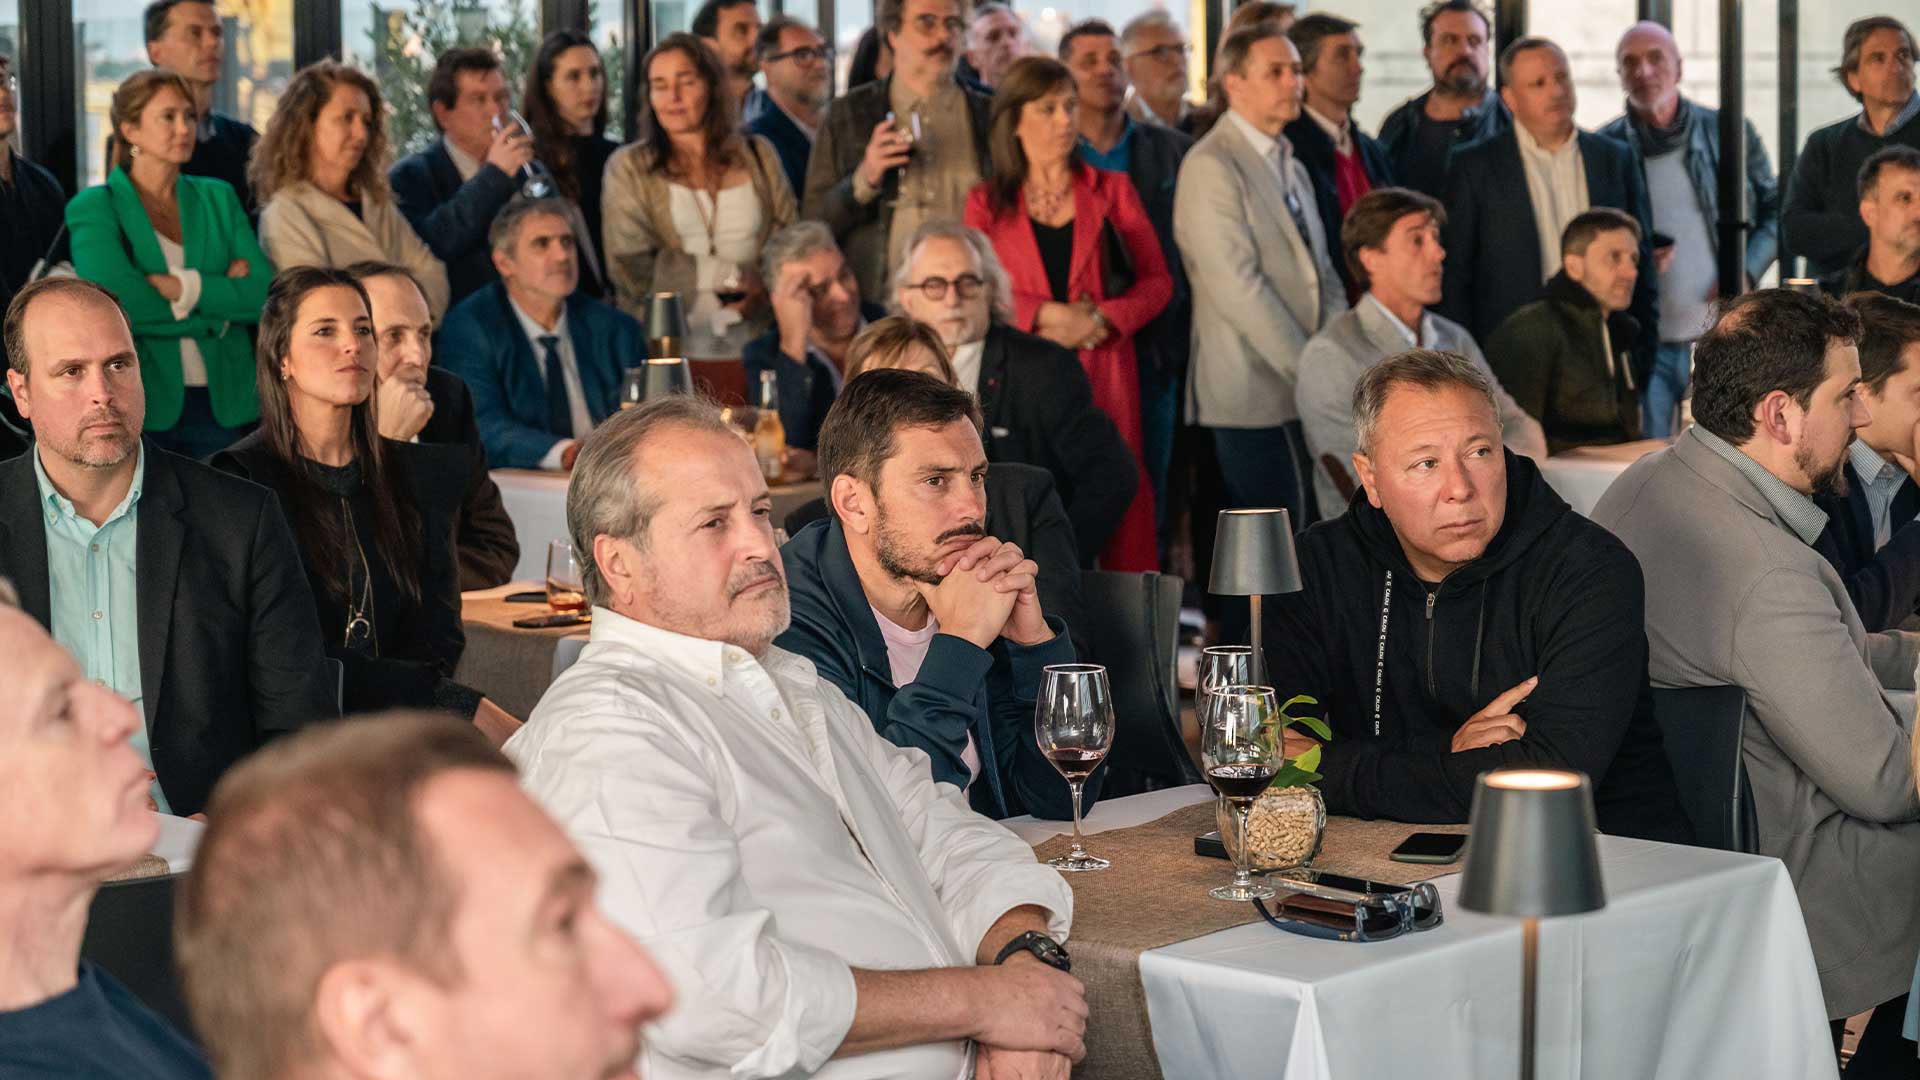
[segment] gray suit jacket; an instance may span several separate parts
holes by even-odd
[[[1174,202],[1174,232],[1193,292],[1193,345],[1188,377],[1188,420],[1209,427],[1254,428],[1278,426],[1296,418],[1295,385],[1301,351],[1313,334],[1347,305],[1342,284],[1330,264],[1322,264],[1288,212],[1276,174],[1227,117],[1191,148],[1180,169]],[[1295,159],[1290,166],[1310,229],[1319,230],[1311,182],[1304,167]]]
[[[1782,859],[1796,887],[1812,943],[1829,1018],[1849,1016],[1908,991],[1920,938],[1920,797],[1916,793],[1909,724],[1885,698],[1881,687],[1912,687],[1915,639],[1908,634],[1866,634],[1837,572],[1791,530],[1754,483],[1690,430],[1673,447],[1647,456],[1628,469],[1602,497],[1592,517],[1626,542],[1645,571],[1651,682],[1658,688],[1737,684],[1747,692],[1749,715],[1743,754],[1752,785],[1761,853]]]
[[[1309,341],[1301,355],[1296,397],[1305,439],[1310,452],[1317,500],[1323,517],[1337,516],[1346,503],[1320,458],[1330,453],[1352,476],[1351,456],[1357,449],[1351,398],[1361,375],[1380,360],[1412,348],[1381,306],[1364,296],[1350,309],[1335,317]],[[1462,326],[1430,312],[1433,335],[1424,347],[1463,354],[1493,382],[1505,446],[1520,454],[1544,460],[1547,446],[1541,426],[1502,389],[1476,343]]]

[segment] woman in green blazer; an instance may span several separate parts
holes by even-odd
[[[257,325],[274,269],[259,245],[236,193],[226,181],[180,174],[196,145],[198,126],[190,89],[177,74],[149,69],[132,75],[115,91],[110,114],[115,133],[114,160],[105,184],[82,191],[65,210],[76,273],[113,291],[131,319],[146,396],[145,432],[160,447],[201,460],[231,444],[255,425],[259,415],[250,327]]]

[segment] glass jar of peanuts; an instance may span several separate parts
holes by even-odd
[[[1262,872],[1285,870],[1308,865],[1319,851],[1326,823],[1325,804],[1317,788],[1304,785],[1268,789],[1254,804],[1247,817],[1247,835],[1253,867]],[[1216,809],[1222,836],[1231,847],[1233,833],[1232,822],[1224,809]],[[1217,807],[1225,808],[1225,800],[1220,800]]]

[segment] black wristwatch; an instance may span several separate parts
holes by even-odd
[[[1042,962],[1063,972],[1071,972],[1071,960],[1065,946],[1043,933],[1036,931],[1028,931],[1011,940],[999,953],[994,961],[996,965],[1002,964],[1010,957],[1019,952],[1028,952]]]

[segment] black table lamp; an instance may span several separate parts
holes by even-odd
[[[1216,595],[1249,597],[1251,620],[1251,676],[1255,684],[1265,683],[1262,637],[1261,599],[1265,595],[1300,591],[1302,586],[1287,509],[1235,509],[1219,511],[1208,591]]]
[[[680,295],[674,292],[655,292],[649,300],[645,329],[648,358],[661,358],[680,356],[688,332],[684,308]]]
[[[671,394],[690,394],[693,389],[689,366],[684,357],[650,357],[642,366],[644,370],[643,400],[650,400]]]
[[[1535,1069],[1538,919],[1600,910],[1606,902],[1595,842],[1597,828],[1590,781],[1583,773],[1551,770],[1509,770],[1484,773],[1478,778],[1471,811],[1469,839],[1458,903],[1464,910],[1523,919],[1523,958],[1521,1080],[1532,1080]]]

